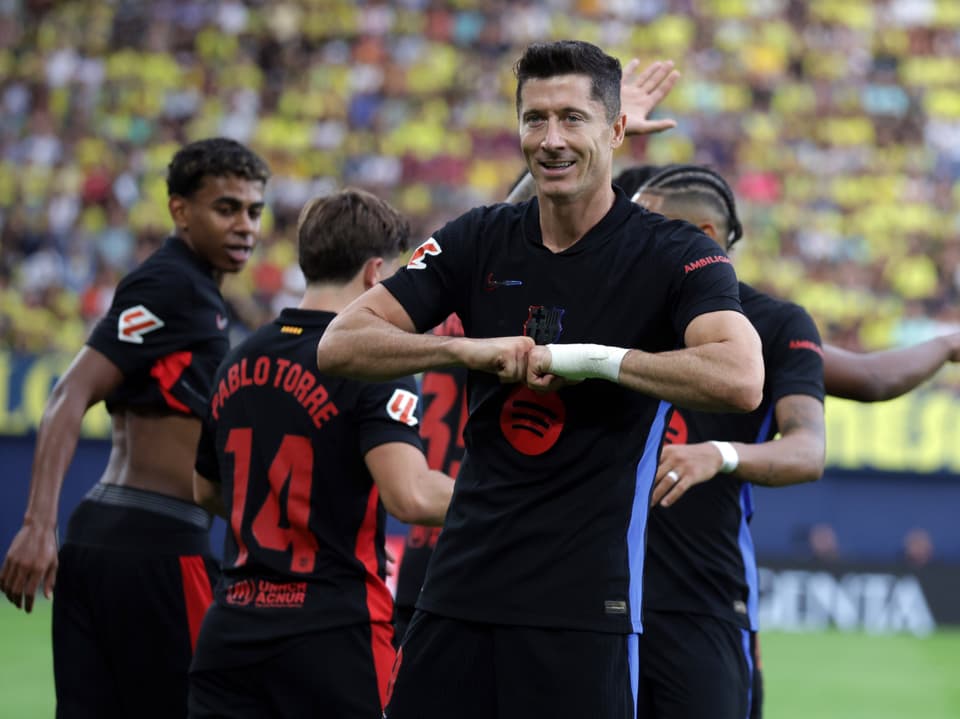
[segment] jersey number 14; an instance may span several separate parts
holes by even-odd
[[[316,538],[309,529],[310,497],[313,474],[313,449],[308,437],[288,434],[284,437],[268,471],[269,490],[263,505],[255,515],[251,528],[253,537],[262,548],[285,552],[292,548],[290,571],[305,574],[314,571],[316,555],[319,546]],[[249,481],[252,440],[252,428],[234,428],[228,435],[225,451],[234,455],[234,473],[230,524],[238,549],[235,567],[243,566],[248,557],[248,551],[242,535],[242,526]],[[287,527],[281,526],[280,498],[286,486],[287,491],[286,508]]]

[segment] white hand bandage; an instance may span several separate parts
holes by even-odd
[[[551,352],[551,362],[547,372],[569,379],[576,380],[594,378],[605,379],[614,382],[618,382],[620,366],[629,349],[593,344],[549,344],[545,346]]]
[[[715,441],[710,441],[710,444],[714,445],[721,454],[722,464],[719,471],[722,473],[731,473],[736,470],[739,463],[739,456],[735,448],[729,442]]]

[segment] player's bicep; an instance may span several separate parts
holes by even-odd
[[[693,347],[713,343],[727,343],[737,351],[760,351],[761,346],[759,337],[754,327],[742,313],[730,310],[721,310],[697,315],[687,326],[684,335],[685,347]]]
[[[87,408],[106,398],[123,380],[123,375],[119,367],[104,354],[89,346],[84,346],[80,351],[57,383],[56,392],[67,397],[73,401],[80,402]]]
[[[346,308],[353,311],[352,318],[358,322],[369,321],[370,319],[384,321],[403,331],[410,332],[417,332],[416,328],[410,316],[404,307],[389,290],[379,284],[368,290]]]
[[[405,442],[393,441],[375,446],[365,454],[364,459],[368,469],[377,487],[385,507],[393,516],[402,517],[408,513],[410,506],[416,502],[416,484],[429,471],[424,454],[419,448]]]

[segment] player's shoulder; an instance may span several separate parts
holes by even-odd
[[[629,213],[623,231],[633,237],[643,237],[648,248],[657,255],[668,257],[691,253],[711,255],[726,258],[726,254],[718,244],[693,224],[681,219],[671,219],[631,203],[636,209]]]
[[[791,301],[773,296],[761,291],[746,283],[741,281],[739,285],[741,304],[749,317],[752,311],[758,314],[769,315],[783,319],[799,317],[809,317],[809,313],[801,306]]]
[[[183,291],[191,290],[187,297],[191,294],[199,275],[212,281],[210,274],[201,272],[196,262],[189,261],[189,248],[176,246],[183,241],[169,237],[164,244],[124,276],[118,284],[118,292],[135,288],[160,290],[167,298],[175,301],[184,299]]]
[[[761,292],[747,283],[740,282],[739,287],[741,304],[744,313],[758,331],[761,337],[766,339],[780,335],[786,332],[801,333],[819,341],[819,337],[813,317],[799,304]]]
[[[472,233],[477,234],[478,238],[487,238],[491,236],[491,232],[500,227],[505,227],[522,219],[535,200],[530,200],[526,202],[514,204],[505,202],[478,206],[466,211],[457,218],[446,225],[445,231],[456,230],[461,233]]]

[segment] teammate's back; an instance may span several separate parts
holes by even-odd
[[[366,192],[348,190],[307,203],[299,223],[300,264],[308,284],[299,308],[289,308],[230,352],[217,372],[196,462],[195,490],[198,501],[220,510],[230,524],[215,602],[204,619],[191,672],[190,716],[298,716],[316,706],[336,717],[373,717],[382,712],[393,659],[392,599],[385,585],[385,508],[404,521],[440,524],[453,490],[450,478],[428,469],[419,440],[416,384],[411,376],[385,382],[364,382],[321,375],[315,367],[316,344],[338,310],[396,268],[410,230],[393,208]]]

